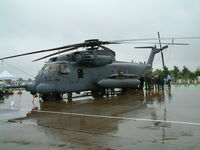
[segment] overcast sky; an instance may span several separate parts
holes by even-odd
[[[200,0],[0,0],[0,57],[4,57],[27,52],[71,44],[78,42],[82,42],[87,39],[91,39],[97,38],[101,40],[115,40],[141,38],[150,38],[157,37],[158,30],[162,37],[200,36]],[[177,40],[174,42],[182,42],[189,43],[189,46],[172,46],[164,52],[166,65],[171,69],[175,65],[182,69],[184,64],[193,71],[200,66],[200,40]],[[32,60],[50,53],[43,53],[34,55],[10,59],[0,64],[0,72],[6,69],[12,74],[26,79],[30,77],[8,65],[9,64],[30,74],[35,77],[44,64],[44,60],[37,62],[32,62]],[[116,45],[110,46],[116,53],[118,60],[142,62],[147,61],[150,51],[148,50],[137,50],[133,47],[139,45]],[[153,68],[162,68],[160,54],[155,57]]]

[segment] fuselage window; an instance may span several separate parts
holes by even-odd
[[[60,71],[61,74],[69,74],[70,72],[70,70],[67,64],[61,64]]]
[[[78,75],[78,78],[83,78],[83,70],[82,69],[78,69],[77,71]]]

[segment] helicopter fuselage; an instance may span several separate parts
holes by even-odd
[[[140,83],[139,78],[144,75],[145,71],[149,66],[146,64],[141,64],[125,62],[115,62],[101,66],[97,67],[91,67],[81,66],[76,62],[61,61],[52,62],[46,63],[42,70],[38,74],[36,78],[35,86],[30,89],[30,92],[43,94],[48,93],[60,93],[77,92],[91,90],[101,88],[110,88],[114,87],[119,88],[127,87],[134,88],[138,87],[139,83]],[[134,81],[133,83],[129,85],[129,81]],[[109,86],[106,85],[106,81],[107,82]]]

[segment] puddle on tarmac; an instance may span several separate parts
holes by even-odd
[[[183,149],[200,149],[199,139],[200,139],[200,125],[190,125],[157,121],[132,120],[104,117],[97,117],[100,116],[115,116],[127,118],[138,118],[156,120],[164,120],[200,123],[200,108],[199,110],[200,103],[199,96],[200,98],[199,86],[195,87],[191,86],[189,87],[172,87],[171,92],[167,90],[156,92],[143,92],[139,91],[133,94],[123,95],[107,98],[95,100],[90,97],[80,101],[80,98],[76,100],[71,104],[64,102],[58,102],[52,101],[48,102],[34,101],[33,105],[31,95],[25,92],[20,96],[16,95],[1,100],[0,107],[1,126],[0,129],[1,134],[0,139],[0,145],[7,146],[22,143],[19,145],[30,145],[30,149],[34,149],[33,144],[38,143],[38,148],[48,145],[48,147],[53,147],[79,149],[104,149],[108,148],[113,149],[131,149],[134,147],[138,149],[176,149],[177,147]],[[96,115],[98,116],[88,116],[72,115],[67,113],[74,113]],[[14,132],[19,138],[12,137]],[[10,106],[11,101],[14,101],[14,105]],[[40,141],[41,137],[45,142]],[[57,113],[49,113],[48,111],[53,112]],[[10,120],[6,124],[6,120]]]

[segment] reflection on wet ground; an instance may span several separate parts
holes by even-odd
[[[132,94],[123,95],[95,100],[89,97],[84,100],[75,99],[73,103],[69,104],[63,101],[59,102],[52,101],[48,102],[43,102],[36,100],[33,101],[31,95],[25,92],[21,95],[15,95],[0,100],[0,149],[86,149],[200,149],[200,118],[199,113],[200,99],[200,87],[172,87],[171,92],[167,89],[164,91],[154,92],[138,91]]]

